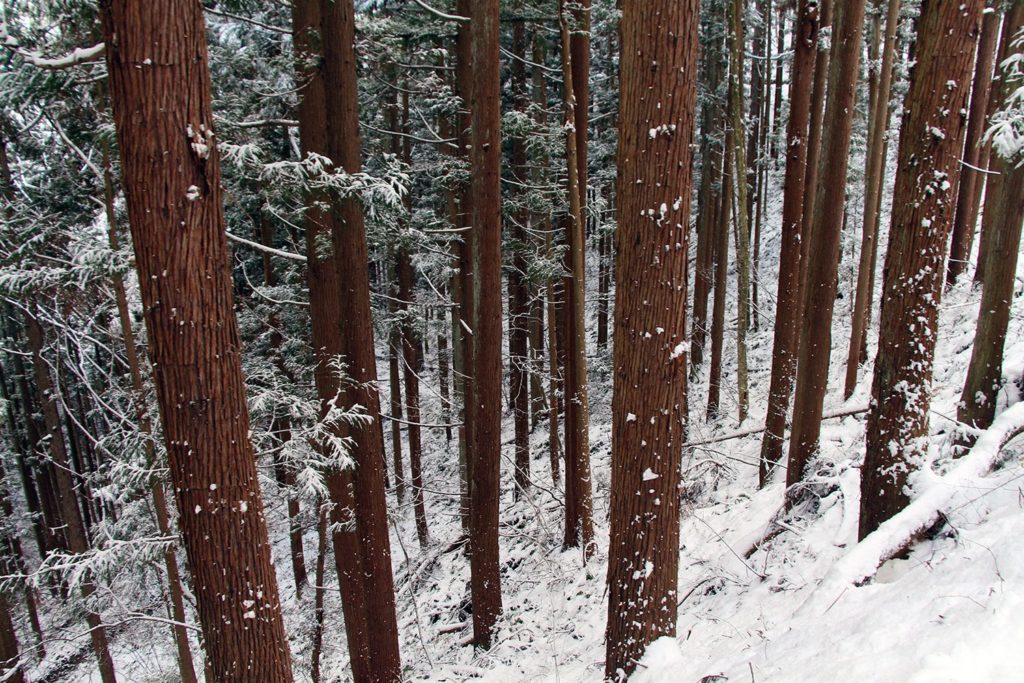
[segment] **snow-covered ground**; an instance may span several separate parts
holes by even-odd
[[[1006,448],[1000,466],[984,478],[960,478],[942,508],[947,521],[936,538],[917,544],[905,559],[889,560],[867,584],[841,581],[842,562],[856,551],[859,469],[864,453],[864,415],[826,420],[807,500],[789,513],[782,511],[783,483],[778,475],[763,491],[756,488],[760,432],[698,446],[685,453],[677,638],[655,642],[633,680],[639,683],[717,681],[1008,681],[1024,679],[1024,620],[1024,438]],[[403,658],[409,681],[599,681],[603,672],[610,457],[611,378],[606,357],[591,346],[592,455],[597,553],[585,564],[579,551],[562,551],[561,485],[552,482],[547,457],[547,425],[542,420],[532,438],[534,488],[523,500],[512,502],[511,417],[506,414],[501,539],[504,612],[492,651],[478,653],[469,645],[468,560],[454,544],[462,534],[457,507],[458,455],[441,430],[427,430],[424,461],[431,546],[422,552],[417,543],[410,502],[399,507],[392,496],[394,562]],[[735,424],[735,335],[727,328],[722,421],[705,424],[706,370],[691,384],[691,439],[698,442],[763,425],[770,367],[778,237],[777,225],[767,227],[761,245],[761,324],[750,340],[751,415],[745,425]],[[973,341],[979,293],[963,282],[943,299],[932,403],[934,472],[919,477],[918,493],[950,484],[936,476],[951,469],[948,440]],[[847,403],[840,399],[854,286],[850,264],[859,249],[859,200],[853,196],[836,306],[830,386],[825,414],[867,405],[871,368],[862,369],[859,389]],[[268,472],[265,480],[277,565],[299,680],[308,680],[311,590],[297,602],[288,564],[285,513]],[[139,623],[117,636],[114,647],[123,681],[167,681],[177,679],[167,627]],[[346,648],[339,599],[333,589],[327,595],[324,663],[324,681],[348,681]],[[1007,376],[1020,376],[1024,368],[1024,262],[1018,277],[1006,358]],[[424,387],[424,415],[427,422],[439,421],[438,400]],[[99,680],[87,656],[81,670],[63,680]],[[317,537],[312,529],[306,536],[306,559],[312,573]],[[767,216],[779,220],[781,192],[772,192]],[[1000,410],[1020,399],[1011,384],[1000,398]],[[332,563],[328,560],[327,586],[337,587]],[[869,355],[873,356],[878,329],[871,327]]]

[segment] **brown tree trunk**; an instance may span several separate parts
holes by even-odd
[[[127,203],[164,435],[179,512],[179,523],[194,581],[197,606],[212,669],[219,681],[292,681],[290,650],[284,630],[249,428],[224,226],[219,158],[214,132],[202,5],[161,0],[145,3],[107,0],[101,4],[112,100],[121,154]]]
[[[514,419],[515,467],[515,486],[514,495],[516,499],[530,487],[529,410],[529,347],[530,303],[526,277],[527,261],[526,256],[527,242],[526,225],[529,219],[529,211],[525,204],[511,218],[511,241],[512,261],[508,276],[509,316],[509,387]],[[526,57],[526,29],[524,20],[516,19],[513,24],[512,53],[518,57],[511,62],[513,100],[516,111],[525,116],[529,105],[524,61]],[[528,181],[526,139],[518,134],[511,141],[511,175],[515,182],[526,185]]]
[[[816,53],[811,101],[811,116],[809,124],[807,145],[808,145],[804,192],[803,224],[801,229],[800,294],[797,301],[801,308],[797,320],[802,320],[803,303],[805,298],[803,293],[807,286],[808,255],[811,241],[819,177],[820,159],[826,98],[830,79],[830,62],[832,52],[828,45],[819,40]],[[819,0],[819,37],[823,31],[829,31],[830,41],[834,45],[836,32],[833,23],[833,0]]]
[[[818,3],[813,0],[801,0],[797,9],[793,40],[794,54],[791,87],[790,111],[785,144],[786,155],[779,273],[771,375],[764,436],[762,443],[758,483],[763,487],[770,472],[782,459],[784,432],[794,378],[798,342],[801,242],[804,182],[807,171],[807,144],[808,126],[811,110],[811,87],[819,31]]]
[[[326,564],[328,514],[322,507],[318,517],[318,532],[317,557],[315,566],[314,607],[314,625],[311,643],[311,678],[313,683],[320,683],[321,677],[321,660],[324,626],[324,597],[326,590],[324,585]],[[299,2],[307,2],[310,0],[299,0]]]
[[[691,146],[695,121],[699,4],[696,0],[623,0],[618,165],[618,240],[616,276],[612,449],[611,516],[608,580],[609,603],[606,642],[605,678],[619,680],[632,673],[648,644],[660,636],[675,636],[680,524],[679,496],[680,466],[685,434],[687,268],[690,196],[692,183]],[[664,34],[666,25],[676,32],[670,38]]]
[[[336,219],[333,213],[322,208],[328,199],[325,195],[310,193],[305,199],[304,223],[306,231],[307,277],[309,289],[312,341],[315,351],[314,379],[321,408],[321,420],[326,419],[343,389],[336,364],[345,351],[341,328],[342,308],[337,259],[333,248],[328,248]],[[338,467],[325,473],[331,498],[330,520],[334,527],[332,539],[353,678],[357,681],[368,681],[370,634],[366,614],[366,596],[361,561],[361,545],[355,524],[351,468]],[[306,83],[299,103],[298,112],[301,148],[304,155],[327,153],[327,117],[324,79],[319,50],[321,23],[320,0],[299,0],[293,4],[293,30],[297,60],[298,81]],[[348,425],[335,421],[326,426],[334,438],[341,439],[349,435]],[[314,443],[325,459],[338,458],[337,454],[324,439]]]
[[[773,162],[777,162],[779,157],[778,146],[783,97],[783,76],[784,70],[782,57],[785,51],[786,17],[786,3],[779,2],[777,12],[776,51],[775,65],[772,128],[770,149]],[[794,96],[795,66],[790,70],[790,83],[789,96],[791,102]],[[796,39],[795,34],[799,30],[800,14],[794,16],[794,52]]]
[[[873,293],[874,275],[877,259],[877,233],[879,225],[879,201],[884,179],[888,127],[890,116],[891,83],[899,16],[900,0],[887,0],[887,10],[885,26],[885,38],[878,81],[870,115],[861,246],[844,389],[844,398],[849,399],[855,390],[865,337]]]
[[[0,674],[5,682],[14,683],[26,683],[18,640],[11,613],[9,597],[6,593],[0,593]]]
[[[556,485],[560,478],[561,443],[558,430],[560,409],[558,395],[561,379],[558,360],[559,356],[557,325],[557,306],[553,279],[549,277],[544,284],[544,291],[547,340],[548,380],[548,422],[549,428],[548,449],[552,482]],[[546,128],[548,99],[546,78],[542,69],[535,68],[533,72],[533,94],[537,125],[542,129]],[[538,231],[542,233],[544,258],[550,261],[553,257],[553,229],[550,211],[538,216]],[[532,53],[532,59],[535,64],[544,64],[546,57],[546,43],[542,32],[534,34]],[[536,174],[537,185],[546,186],[548,182],[550,161],[547,154],[542,150]]]
[[[415,278],[411,257],[406,246],[402,245],[398,250],[397,272],[399,284],[398,296],[402,311],[401,326],[405,388],[405,413],[408,422],[407,431],[409,442],[410,468],[414,513],[418,540],[422,549],[430,543],[425,510],[421,459],[422,455],[421,422],[419,399],[419,377],[423,369],[423,347],[420,335],[413,322],[409,308],[414,299],[413,288]]]
[[[826,393],[831,346],[831,329],[837,285],[837,275],[852,124],[855,113],[856,86],[862,46],[865,0],[850,0],[839,5],[833,30],[828,93],[822,138],[825,143],[817,173],[819,181],[827,175],[828,181],[822,183],[816,199],[808,253],[815,255],[807,264],[802,323],[787,474],[787,489],[802,480],[806,464],[818,448],[824,398]],[[813,169],[808,165],[808,183]]]
[[[404,503],[406,482],[403,463],[401,421],[404,415],[401,388],[401,376],[399,364],[399,350],[401,346],[401,335],[397,326],[393,326],[388,335],[389,398],[390,419],[393,462],[393,469],[396,497],[400,506]],[[395,303],[389,299],[388,306],[391,313],[395,313]]]
[[[366,681],[396,681],[402,678],[398,643],[392,568],[383,474],[384,458],[373,329],[370,302],[368,252],[364,219],[359,198],[349,197],[332,197],[331,212],[333,216],[332,237],[339,286],[342,296],[340,323],[348,378],[345,393],[347,404],[364,406],[373,423],[351,429],[356,465],[352,473],[352,495],[360,553],[360,571],[364,579],[366,625],[369,630],[368,668]],[[321,7],[328,156],[347,173],[354,174],[361,171],[361,145],[358,111],[355,42],[355,14],[352,0],[321,0]]]
[[[472,324],[474,365],[472,396],[473,432],[469,456],[471,518],[470,522],[471,572],[474,642],[480,648],[489,650],[496,622],[502,610],[498,539],[500,482],[502,373],[501,200],[501,128],[500,33],[498,0],[478,0],[473,3],[470,26],[472,38],[473,91],[472,104],[472,200],[473,250]]]
[[[746,420],[749,400],[746,338],[750,319],[750,235],[749,204],[751,176],[747,161],[745,144],[747,139],[744,112],[743,86],[745,37],[743,18],[743,0],[732,0],[730,8],[731,33],[730,50],[730,108],[734,147],[726,153],[733,153],[736,185],[737,274],[738,310],[737,333],[737,355],[738,418],[740,425]]]
[[[589,66],[589,48],[575,47],[580,35],[570,36],[569,23],[565,2],[561,0],[559,7],[559,18],[562,42],[562,56],[565,120],[574,122],[575,129],[566,133],[566,154],[568,175],[569,215],[567,220],[570,269],[570,277],[565,280],[567,311],[565,382],[565,428],[566,432],[565,475],[566,514],[563,548],[582,547],[584,560],[591,554],[593,541],[592,496],[589,453],[589,395],[586,350],[585,296],[585,177],[586,116],[580,112],[586,109],[586,88],[577,88],[576,78],[589,79],[589,73],[581,71],[572,59],[582,53]]]
[[[707,330],[708,297],[713,281],[713,265],[721,196],[721,181],[723,170],[723,160],[721,144],[716,138],[721,132],[720,123],[724,114],[714,98],[710,97],[702,104],[701,125],[701,152],[702,166],[698,205],[699,214],[697,220],[697,259],[694,276],[693,318],[691,328],[690,372],[695,372],[703,363]],[[717,93],[721,83],[724,63],[719,50],[710,48],[704,52],[704,72],[708,93]]]
[[[714,268],[715,275],[711,335],[711,349],[706,416],[709,421],[717,420],[719,416],[721,386],[721,371],[724,346],[724,335],[726,308],[726,293],[729,257],[729,240],[733,200],[734,155],[730,151],[735,143],[731,125],[727,130],[723,151],[723,166],[721,199],[715,235],[716,242]]]
[[[123,277],[115,272],[112,281],[131,382],[134,406],[139,429],[146,436],[145,451],[147,464],[151,467],[157,467],[151,420],[146,405],[141,360],[138,353]],[[168,543],[163,554],[171,605],[170,613],[176,624],[171,628],[177,651],[179,674],[183,683],[196,683],[197,679],[188,637],[181,576],[178,567],[176,543]],[[103,145],[104,207],[108,226],[108,239],[112,253],[118,253],[120,247],[114,201],[114,186],[108,147]],[[163,482],[154,476],[149,484],[157,521],[157,531],[166,538],[173,536]]]
[[[859,538],[865,537],[909,502],[906,487],[908,473],[919,466],[928,448],[928,419],[938,311],[944,285],[946,246],[955,211],[955,196],[966,125],[961,114],[967,104],[972,63],[984,4],[983,0],[966,0],[960,3],[924,0],[919,21],[917,57],[906,99],[908,111],[901,138],[892,213],[892,226],[886,260],[881,313],[879,347],[875,363],[872,400],[867,419],[865,462],[862,471]]]
[[[463,379],[463,421],[464,448],[460,448],[462,483],[461,515],[464,529],[468,535],[472,530],[471,519],[472,455],[474,451],[476,410],[474,397],[475,383],[473,379],[476,370],[474,333],[475,309],[474,283],[475,275],[474,252],[477,232],[474,228],[474,187],[471,181],[465,183],[459,198],[459,227],[462,240],[458,245],[458,287],[461,294],[459,300],[461,317],[458,332],[462,362],[461,375]],[[475,79],[473,45],[474,33],[470,22],[460,22],[456,34],[455,92],[460,97],[462,105],[458,113],[457,132],[459,151],[469,167],[473,168],[473,143],[471,134],[473,115]],[[457,0],[456,9],[458,15],[471,18],[473,11],[473,0]]]
[[[1014,280],[1019,257],[1022,225],[1021,210],[1024,205],[1024,169],[1020,154],[1009,159],[994,148],[992,155],[992,169],[997,174],[990,177],[982,237],[985,242],[983,252],[987,259],[977,329],[970,363],[958,411],[957,421],[979,429],[989,428],[994,418],[998,392],[1002,382],[1003,353],[1014,292]],[[1024,23],[1024,3],[1018,2],[1007,14],[1003,31],[1007,44]],[[995,98],[998,112],[1012,90],[1020,84],[1001,81]],[[1019,42],[1008,53],[1017,56],[1024,50]],[[968,436],[966,442],[974,441]]]
[[[990,11],[984,15],[980,39],[978,43],[970,101],[970,105],[960,181],[946,277],[948,285],[952,285],[964,271],[970,258],[978,212],[974,202],[976,185],[981,174],[977,171],[981,157],[982,137],[986,128],[988,107],[993,79],[993,65],[999,32],[1000,14],[990,1]]]

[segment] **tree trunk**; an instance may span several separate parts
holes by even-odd
[[[736,187],[737,273],[738,293],[737,352],[738,415],[740,425],[746,420],[749,400],[746,338],[750,319],[750,256],[749,252],[750,228],[749,214],[750,174],[745,149],[746,135],[743,90],[745,35],[743,20],[743,0],[732,0],[730,10],[731,30],[730,53],[730,106],[734,145],[733,150]]]
[[[304,216],[312,340],[315,351],[314,379],[321,408],[321,420],[327,419],[331,408],[338,399],[342,389],[337,363],[344,353],[341,323],[343,313],[336,254],[330,245],[336,219],[332,211],[323,210],[328,198],[321,193],[311,193],[304,198],[306,209]],[[353,678],[357,681],[369,681],[370,628],[367,623],[365,580],[361,567],[361,541],[353,522],[354,510],[351,468],[336,468],[325,473],[331,498],[330,520],[334,527],[332,539]],[[303,155],[327,153],[327,118],[325,86],[319,50],[321,15],[320,0],[299,0],[293,4],[293,31],[297,61],[298,81],[306,83],[298,108],[300,143]],[[334,420],[326,426],[333,438],[342,439],[350,436],[347,425]],[[327,460],[339,457],[325,438],[314,444]],[[321,69],[310,66],[321,63]]]
[[[222,681],[292,681],[290,651],[283,624],[249,428],[224,226],[219,156],[214,135],[202,5],[153,0],[143,10],[138,2],[107,0],[101,4],[112,99],[121,154],[127,203],[164,435],[179,512],[179,522],[194,580],[198,611],[213,672]]]
[[[828,182],[822,183],[816,199],[808,253],[815,255],[807,264],[803,298],[803,313],[787,474],[787,489],[803,479],[805,466],[817,449],[827,383],[831,346],[831,329],[836,291],[851,132],[855,112],[856,86],[862,46],[865,0],[850,0],[839,6],[833,31],[828,92],[822,139],[825,143],[817,173],[819,181],[827,174]],[[808,166],[808,183],[813,168]]]
[[[983,251],[987,259],[977,329],[970,363],[958,411],[957,421],[979,429],[987,429],[994,419],[998,392],[1002,383],[1003,354],[1014,291],[1014,280],[1019,257],[1022,225],[1021,208],[1024,204],[1024,166],[1019,153],[1014,157],[1007,157],[995,146],[992,155],[993,174],[989,180],[988,197],[981,239],[986,240]],[[1024,23],[1024,3],[1018,2],[1007,14],[1004,27],[1004,41],[1008,43]],[[1007,83],[1003,78],[996,96],[999,111],[1014,88],[1019,87],[1019,82]],[[1018,41],[1008,54],[1020,55],[1024,48]]]
[[[398,643],[392,568],[383,474],[384,462],[373,328],[370,302],[368,252],[364,219],[359,198],[351,196],[341,198],[334,196],[331,203],[333,244],[339,287],[342,293],[341,320],[343,348],[349,382],[344,386],[347,405],[362,405],[373,423],[352,428],[356,466],[351,474],[355,519],[360,551],[360,570],[364,580],[366,624],[370,634],[367,679],[373,681],[396,681],[402,678]],[[361,144],[358,113],[355,42],[355,13],[352,0],[321,0],[321,7],[328,156],[347,173],[354,174],[361,171]]]
[[[899,16],[900,0],[887,0],[887,12],[885,26],[885,38],[880,71],[875,96],[870,114],[861,247],[844,389],[844,399],[849,399],[855,391],[873,293],[874,271],[876,266],[880,199],[884,178],[888,127],[890,115],[891,82]]]
[[[16,630],[13,623],[8,595],[0,592],[0,675],[6,683],[25,683],[25,679]]]
[[[829,46],[830,43],[834,45],[836,32],[833,22],[833,0],[820,0],[819,5],[820,26],[819,39],[822,33],[828,31],[829,43],[819,40],[815,61],[811,111],[807,143],[808,147],[804,191],[803,225],[801,229],[800,294],[797,300],[800,310],[798,321],[803,319],[804,292],[807,286],[807,271],[810,264],[808,256],[812,235],[820,166],[820,157],[826,99],[830,78],[830,63],[832,51]]]
[[[490,649],[496,621],[502,610],[498,539],[500,484],[502,369],[501,216],[501,101],[499,0],[478,0],[473,3],[471,18],[473,79],[472,132],[473,183],[472,222],[474,232],[473,322],[474,370],[472,396],[473,432],[469,457],[471,481],[471,585],[475,644],[482,649]]]
[[[586,350],[585,293],[585,266],[584,261],[585,239],[585,150],[587,117],[580,112],[586,109],[585,88],[578,88],[576,78],[589,79],[589,72],[581,73],[573,58],[584,52],[589,66],[589,49],[575,47],[580,35],[570,37],[569,18],[563,0],[559,4],[559,19],[561,32],[565,119],[574,122],[575,129],[566,132],[566,153],[568,176],[569,216],[567,221],[570,269],[570,277],[565,280],[567,311],[565,382],[565,428],[566,432],[565,479],[566,512],[563,548],[581,547],[585,561],[592,551],[593,535],[591,482],[589,452],[589,397]]]
[[[314,608],[314,625],[311,643],[311,678],[313,683],[320,683],[321,677],[321,660],[324,626],[324,597],[326,590],[324,585],[327,548],[327,536],[328,516],[325,509],[321,508],[318,517],[318,533],[317,556],[315,567]],[[306,2],[310,0],[299,0],[299,2]]]
[[[970,258],[978,212],[975,202],[975,188],[981,174],[974,169],[979,167],[983,135],[987,124],[988,105],[993,79],[993,66],[1000,22],[1000,13],[990,1],[990,10],[984,15],[980,39],[978,43],[963,159],[963,168],[960,179],[947,271],[947,284],[951,286],[965,269]]]
[[[511,219],[511,241],[512,261],[508,276],[509,316],[509,389],[514,418],[515,444],[515,484],[514,495],[517,500],[530,486],[529,409],[529,347],[530,303],[526,277],[527,261],[526,255],[527,243],[526,225],[529,220],[529,209],[521,197],[523,205]],[[525,117],[529,104],[524,61],[526,57],[526,29],[524,20],[516,19],[513,24],[512,53],[518,57],[511,62],[513,100],[516,111]],[[526,138],[517,134],[511,141],[511,174],[514,181],[523,185],[528,184]]]
[[[427,547],[429,540],[425,509],[421,458],[422,454],[421,421],[419,399],[419,376],[423,370],[423,347],[419,331],[415,328],[409,308],[414,299],[413,288],[415,277],[410,255],[406,246],[402,244],[397,251],[400,306],[403,314],[401,326],[405,388],[405,412],[408,422],[407,432],[409,441],[410,468],[414,513],[418,540],[422,549]]]
[[[807,138],[811,107],[811,87],[819,31],[818,3],[814,0],[801,0],[796,13],[790,108],[785,147],[786,153],[779,274],[771,374],[765,430],[762,444],[758,483],[764,487],[771,470],[782,461],[784,431],[794,379],[797,349],[799,342],[799,280],[803,217],[803,192],[807,169]]]
[[[724,337],[727,281],[729,257],[729,240],[733,198],[734,155],[730,151],[735,143],[732,127],[728,126],[723,149],[723,165],[721,201],[717,217],[714,270],[715,276],[711,336],[711,349],[706,416],[709,421],[718,420],[719,414],[721,387],[721,370],[724,347]]]
[[[782,57],[785,51],[786,5],[780,1],[778,8],[774,87],[771,145],[771,159],[776,163],[779,157],[778,149],[779,133],[782,119],[783,83],[783,61]],[[789,94],[791,103],[794,97],[795,77],[795,65],[790,70],[790,87]],[[798,13],[794,19],[794,47],[797,39],[795,34],[799,31],[800,16]],[[811,77],[813,80],[813,68],[810,68]],[[809,83],[806,87],[810,89]]]
[[[145,447],[146,461],[149,467],[157,467],[152,425],[146,404],[141,361],[138,352],[123,277],[116,271],[111,277],[131,382],[134,406],[139,429],[146,437]],[[171,630],[175,642],[178,658],[179,674],[183,683],[196,683],[197,679],[186,626],[182,581],[178,567],[176,543],[167,543],[163,556],[171,604],[170,614],[176,623]],[[108,147],[104,143],[103,152],[104,206],[108,227],[108,239],[112,253],[119,253],[120,247],[114,201],[114,186]],[[154,475],[149,483],[157,522],[157,529],[161,536],[168,538],[173,536],[163,482]]]
[[[946,246],[955,211],[955,192],[966,125],[961,114],[967,104],[973,56],[983,9],[983,0],[966,0],[960,3],[924,0],[918,26],[917,62],[911,76],[893,200],[892,225],[885,267],[879,341],[866,434],[866,452],[861,484],[860,539],[864,537],[909,503],[906,486],[909,473],[920,465],[928,449],[928,418],[938,313],[944,283]]]
[[[699,5],[697,0],[623,0],[618,165],[618,236],[613,370],[611,520],[608,579],[609,604],[606,637],[605,679],[621,680],[633,672],[649,643],[661,636],[675,636],[680,524],[680,465],[685,436],[687,352],[686,324],[689,212],[692,177],[691,163],[697,86]],[[664,35],[666,25],[676,34]]]
[[[699,213],[697,220],[697,260],[694,277],[693,317],[691,327],[690,372],[696,372],[703,363],[707,330],[708,296],[713,280],[713,265],[722,188],[723,160],[721,143],[717,138],[721,133],[720,123],[723,117],[723,112],[713,96],[720,88],[724,63],[717,48],[704,51],[704,71],[708,96],[702,105],[701,122],[701,154],[702,166],[698,205]]]

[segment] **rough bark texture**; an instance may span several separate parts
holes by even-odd
[[[703,363],[708,321],[708,296],[713,283],[715,246],[719,217],[721,182],[723,163],[721,140],[721,122],[723,115],[717,96],[723,77],[724,61],[720,50],[710,49],[703,52],[703,78],[706,82],[706,91],[701,114],[701,154],[702,166],[698,201],[697,236],[697,258],[694,275],[693,315],[691,325],[690,372],[695,373]]]
[[[750,228],[751,170],[747,163],[743,87],[745,36],[743,17],[743,0],[732,0],[730,7],[731,37],[730,44],[730,110],[734,144],[729,153],[733,153],[736,185],[736,200],[735,204],[737,240],[737,306],[738,310],[736,343],[737,347],[737,366],[738,418],[741,425],[746,419],[749,401],[746,339],[750,318]]]
[[[473,77],[472,118],[473,184],[472,221],[474,237],[473,325],[474,369],[472,398],[473,430],[470,455],[470,504],[471,586],[473,610],[474,642],[479,647],[489,650],[496,621],[502,610],[498,539],[500,483],[502,371],[501,202],[501,103],[499,0],[479,0],[473,3],[471,24]]]
[[[529,209],[525,204],[511,216],[511,242],[512,260],[508,275],[509,317],[509,389],[514,418],[515,444],[515,498],[530,487],[529,407],[530,400],[529,367],[530,305],[526,272],[527,268],[526,251],[528,247],[526,225],[529,220]],[[526,82],[526,30],[525,21],[519,19],[514,22],[512,52],[521,59],[514,59],[511,64],[514,105],[517,112],[525,116],[529,103]],[[511,142],[511,174],[516,183],[529,184],[525,136],[518,135]]]
[[[964,271],[970,259],[978,213],[975,197],[975,188],[980,179],[978,170],[982,149],[981,141],[987,124],[988,106],[993,79],[993,65],[998,39],[1000,20],[1000,13],[993,7],[984,16],[980,38],[978,42],[963,158],[964,163],[959,183],[955,217],[952,230],[947,271],[947,284],[952,285]]]
[[[577,88],[576,77],[589,78],[589,73],[580,74],[573,59],[582,49],[570,49],[580,36],[570,36],[569,21],[563,1],[560,5],[560,23],[562,42],[563,92],[566,121],[573,121],[575,128],[566,133],[566,152],[568,176],[569,214],[566,221],[570,277],[564,281],[567,306],[566,316],[565,411],[565,495],[566,509],[563,547],[582,547],[585,559],[590,553],[593,540],[592,501],[589,453],[589,394],[586,351],[585,296],[585,265],[584,261],[585,239],[585,172],[586,117],[580,118],[580,110],[586,108],[583,97],[587,90]]]
[[[919,21],[917,57],[907,97],[908,111],[900,144],[890,238],[886,258],[881,311],[879,349],[875,362],[871,407],[867,419],[865,462],[862,471],[859,538],[863,538],[909,503],[906,487],[908,473],[919,466],[928,449],[928,418],[938,313],[944,283],[946,246],[955,211],[955,192],[966,125],[960,113],[967,105],[973,56],[984,4],[982,0],[965,0],[959,3],[924,0]]]
[[[164,437],[202,630],[213,673],[221,681],[292,681],[290,653],[284,630],[249,428],[224,226],[219,158],[214,133],[204,24],[201,4],[156,0],[147,3],[107,0],[101,4],[108,68],[129,215]]]
[[[855,110],[856,88],[864,20],[865,0],[851,0],[837,7],[837,16],[832,36],[833,52],[830,62],[829,84],[822,137],[824,145],[817,173],[819,180],[827,176],[827,182],[820,183],[809,240],[809,252],[815,256],[807,262],[805,289],[803,293],[803,316],[787,473],[787,487],[802,480],[806,464],[817,448],[828,375],[831,346],[831,329],[836,290],[851,131]],[[808,166],[808,183],[812,169]]]
[[[809,265],[808,252],[810,245],[818,183],[818,177],[827,89],[828,89],[831,51],[827,42],[819,39],[815,61],[812,95],[811,115],[808,134],[808,146],[804,193],[803,223],[801,233],[800,289],[801,293],[798,300],[801,310],[798,320],[802,319],[803,292],[806,287],[806,273]],[[820,27],[819,36],[822,32],[830,31],[829,36],[834,36],[833,19],[833,0],[820,0],[819,18]]]
[[[370,303],[368,252],[364,219],[359,198],[350,196],[332,198],[332,240],[341,300],[341,330],[348,381],[343,388],[347,405],[362,405],[372,422],[352,429],[354,469],[351,473],[356,532],[359,541],[361,574],[365,593],[365,616],[369,642],[367,681],[396,681],[401,679],[401,671],[384,481],[384,458],[372,317]],[[358,112],[355,43],[355,14],[352,0],[320,0],[323,45],[325,102],[328,154],[337,166],[352,174],[361,171],[361,143]]]
[[[148,437],[145,446],[147,464],[152,467],[156,466],[155,446],[152,439],[152,425],[145,401],[145,390],[140,358],[137,349],[123,278],[119,272],[112,275],[112,281],[132,387],[133,401],[140,431]],[[181,577],[178,566],[176,544],[168,544],[163,554],[171,605],[171,616],[176,623],[172,629],[178,657],[179,673],[182,683],[195,683],[197,680],[188,638]],[[104,204],[108,227],[108,238],[112,253],[117,253],[120,248],[115,210],[113,180],[107,146],[103,148]],[[153,476],[150,485],[158,532],[165,537],[172,537],[172,532],[163,482]]]
[[[801,241],[804,185],[807,169],[807,138],[810,115],[813,73],[818,37],[819,21],[817,0],[801,0],[796,14],[790,108],[785,147],[786,157],[778,286],[771,375],[764,437],[762,443],[759,478],[760,486],[764,485],[770,470],[782,461],[784,429],[793,386],[798,342]]]
[[[869,313],[873,294],[874,272],[877,260],[877,235],[879,224],[880,197],[884,178],[888,128],[890,112],[891,84],[900,6],[900,0],[887,0],[885,36],[881,65],[877,80],[876,93],[871,105],[865,183],[862,237],[844,389],[844,398],[850,398],[856,386],[859,368],[864,348]]]
[[[722,188],[715,232],[714,277],[714,290],[711,335],[711,348],[706,415],[709,421],[717,419],[719,415],[721,388],[721,372],[724,347],[724,337],[726,306],[726,295],[729,255],[729,240],[733,199],[733,189],[734,155],[728,152],[734,144],[734,137],[730,126],[725,137],[723,156]]]
[[[1021,158],[1004,158],[995,148],[992,153],[992,170],[998,174],[990,177],[982,237],[985,242],[983,252],[986,258],[978,323],[969,368],[958,411],[958,421],[980,429],[988,428],[994,419],[998,392],[1002,384],[1003,353],[1014,292],[1014,281],[1020,249],[1022,223],[1021,210],[1024,205],[1024,166]],[[1015,35],[1024,22],[1024,3],[1019,2],[1007,14],[1004,33],[1007,37]],[[1011,84],[1000,81],[997,101],[1001,105],[1012,88],[1020,86],[1019,82]],[[1010,53],[1019,55],[1021,48],[1019,43]]]
[[[631,674],[648,644],[658,637],[675,635],[679,549],[679,496],[680,464],[685,435],[687,265],[689,201],[692,183],[691,146],[695,120],[698,18],[698,0],[623,0],[618,168],[618,215],[613,394],[611,514],[608,580],[609,605],[606,638],[605,677],[618,680]]]

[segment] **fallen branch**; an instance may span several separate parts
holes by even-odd
[[[943,513],[961,490],[975,487],[998,464],[1002,448],[1014,438],[1024,432],[1024,402],[1019,402],[1000,414],[989,428],[982,432],[974,446],[952,471],[941,477],[932,476],[929,483],[910,504],[857,544],[833,566],[820,585],[797,612],[806,612],[815,606],[829,603],[852,585],[859,585],[873,577],[880,565],[904,552],[927,530],[932,527],[943,517]],[[929,478],[928,472],[921,472],[922,478]]]
[[[689,447],[693,447],[717,443],[765,432],[766,427],[762,426],[729,433],[709,439],[685,444]],[[824,414],[821,420],[841,418],[866,413],[869,407],[865,404]]]

